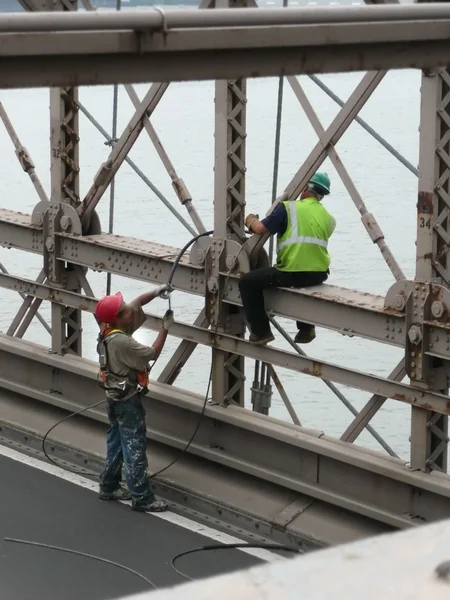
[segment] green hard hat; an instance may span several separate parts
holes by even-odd
[[[308,183],[318,187],[320,191],[323,191],[324,195],[329,194],[330,192],[331,185],[329,177],[326,172],[316,172],[311,178]]]

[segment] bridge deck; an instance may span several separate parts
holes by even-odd
[[[50,544],[85,552],[123,564],[137,571],[153,581],[158,588],[176,584],[185,581],[170,568],[173,555],[190,548],[216,543],[212,539],[153,515],[133,513],[127,505],[111,502],[100,502],[94,492],[5,456],[0,456],[0,477],[3,491],[0,502],[1,521],[0,556],[0,597],[10,600],[22,600],[29,597],[74,600],[85,598],[101,600],[144,591],[150,589],[143,580],[118,568],[89,559],[47,549],[15,544],[4,541],[5,536]],[[227,572],[261,563],[260,559],[237,550],[223,550],[219,556],[214,552],[206,552],[181,559],[179,568],[194,578]]]

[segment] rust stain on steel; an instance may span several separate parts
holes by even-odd
[[[433,207],[433,192],[425,192],[421,191],[423,192],[419,192],[418,196],[417,209],[418,213],[432,213]]]
[[[410,397],[403,393],[397,393],[392,396],[393,400],[394,399],[410,403],[412,403],[412,399]]]
[[[402,393],[397,393],[392,396],[392,399],[397,400],[408,403],[415,406],[417,402],[415,398]],[[435,411],[435,407],[434,407],[428,403],[424,402],[425,403],[421,403],[420,408],[431,411]],[[441,412],[439,410],[440,414],[450,414],[450,401],[446,401],[445,408]],[[422,396],[424,394],[421,392]]]
[[[312,362],[312,370],[308,367],[300,371],[302,372],[309,375],[322,378],[322,363],[319,363],[315,361]]]
[[[443,301],[445,298],[445,288],[442,286],[431,285],[430,294],[431,297],[433,301]]]
[[[446,322],[438,320],[431,319],[429,320],[424,321],[424,324],[429,326],[438,328],[442,330],[446,330],[446,331],[450,330],[450,322],[448,321]]]

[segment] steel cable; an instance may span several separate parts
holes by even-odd
[[[390,153],[410,171],[413,175],[418,176],[418,169],[412,165],[409,161],[388,142],[369,125],[360,117],[358,115],[353,119],[362,127]],[[330,88],[315,75],[309,75],[308,77],[337,104],[342,108],[345,104],[343,100],[336,95]]]
[[[136,164],[133,160],[126,156],[125,160],[130,166],[169,210],[188,231],[192,236],[196,235],[196,231],[176,209],[172,205],[162,193],[143,172]],[[108,133],[85,107],[81,102],[77,101],[75,104],[94,126],[104,137],[108,141],[104,144],[113,144],[113,139]]]
[[[280,76],[278,83],[277,111],[276,116],[275,146],[274,151],[273,173],[272,184],[272,191],[271,202],[272,206],[276,202],[277,196],[278,179],[281,138],[281,131],[283,108],[284,76]],[[270,386],[270,373],[264,362],[261,366],[260,386]],[[269,264],[272,265],[274,248],[274,236],[271,236],[269,242],[269,249],[268,253],[269,257]],[[288,0],[283,0],[283,8],[288,8]]]

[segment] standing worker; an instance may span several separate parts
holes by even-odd
[[[329,273],[330,257],[327,250],[328,241],[336,226],[335,220],[323,206],[321,200],[330,193],[330,179],[326,173],[317,172],[310,180],[297,201],[281,202],[271,214],[262,220],[253,214],[246,216],[245,224],[252,233],[277,235],[277,266],[254,270],[244,275],[239,282],[240,293],[247,322],[251,331],[249,341],[260,345],[268,343],[274,339],[264,304],[263,289],[275,287],[290,287],[299,288],[319,285],[327,280]],[[316,337],[314,325],[297,322],[298,331],[295,338],[296,343],[309,343]]]
[[[98,302],[95,313],[96,318],[101,328],[98,341],[97,351],[99,355],[101,385],[105,389],[110,427],[107,434],[107,454],[105,467],[100,476],[100,490],[99,499],[104,500],[132,500],[132,510],[144,512],[160,512],[167,509],[167,503],[157,499],[150,488],[148,477],[147,445],[145,415],[142,399],[148,390],[149,362],[157,360],[164,346],[169,329],[174,320],[172,311],[167,311],[163,319],[163,326],[157,338],[152,346],[146,346],[137,342],[131,335],[146,321],[142,306],[147,304],[164,292],[170,291],[168,286],[163,286],[152,292],[143,294],[129,304],[125,304],[121,293],[104,297]],[[122,464],[125,462],[127,489],[121,487]]]

